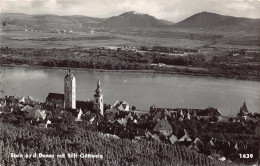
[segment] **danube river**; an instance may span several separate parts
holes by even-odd
[[[148,111],[150,106],[154,104],[158,107],[179,108],[200,108],[215,107],[219,109],[223,115],[234,115],[239,112],[239,109],[245,100],[250,112],[260,112],[260,82],[228,79],[205,77],[181,76],[161,74],[141,73],[136,74],[130,73],[103,72],[87,71],[72,71],[75,75],[77,84],[76,88],[77,94],[76,93],[77,100],[92,100],[96,86],[97,81],[100,80],[105,103],[111,104],[117,100],[126,100],[131,106],[135,105],[137,109]],[[5,95],[30,96],[44,102],[49,92],[56,93],[63,93],[64,88],[63,85],[64,77],[68,71],[62,70],[44,70],[36,69],[14,68],[1,68],[0,79],[1,96]]]

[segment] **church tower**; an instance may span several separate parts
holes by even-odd
[[[103,115],[103,94],[101,93],[100,82],[99,80],[97,83],[97,89],[95,91],[96,93],[94,95],[94,102],[93,109],[100,112],[101,115]]]
[[[76,80],[74,76],[70,71],[70,68],[69,71],[66,75],[64,79],[64,105],[65,109],[76,109]]]

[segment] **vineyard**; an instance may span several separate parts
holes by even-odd
[[[0,143],[0,164],[4,166],[7,165],[17,165],[21,166],[25,165],[29,165],[33,166],[38,165],[44,166],[61,165],[65,166],[68,165],[115,165],[166,165],[180,165],[184,166],[189,165],[214,165],[219,166],[228,164],[217,160],[208,158],[207,156],[188,149],[184,146],[178,144],[174,145],[167,144],[155,141],[151,142],[143,140],[138,142],[127,139],[118,139],[93,130],[93,127],[82,124],[69,124],[62,123],[61,125],[54,128],[44,129],[24,124],[25,125],[18,125],[5,122],[1,118]],[[104,158],[83,158],[79,157],[73,158],[69,158],[68,153],[85,154],[98,155],[102,155]],[[55,156],[54,158],[40,157],[35,157],[25,158],[24,156],[35,153],[50,154]],[[57,158],[56,156],[62,153],[66,154],[64,158]],[[20,154],[20,157],[14,157],[10,154]]]

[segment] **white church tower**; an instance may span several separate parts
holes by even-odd
[[[101,115],[103,115],[103,94],[101,93],[100,82],[99,80],[97,83],[97,89],[95,91],[96,93],[94,95],[94,102],[93,109],[99,112],[100,112]]]
[[[76,109],[76,80],[74,76],[70,71],[70,68],[69,71],[65,77],[64,80],[64,105],[65,109]]]

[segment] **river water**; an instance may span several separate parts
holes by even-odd
[[[200,108],[215,107],[219,109],[223,115],[234,115],[239,112],[239,109],[245,100],[250,112],[260,112],[260,82],[206,77],[181,76],[162,74],[140,73],[127,73],[107,72],[85,71],[72,71],[75,75],[77,84],[76,89],[77,95],[76,93],[77,100],[92,100],[96,86],[97,81],[101,80],[101,87],[105,103],[110,104],[117,100],[126,100],[131,106],[135,105],[137,109],[148,111],[150,106],[154,104],[158,107],[179,108]],[[45,70],[37,69],[15,68],[1,68],[0,79],[0,87],[2,91],[1,96],[6,95],[31,96],[44,102],[49,92],[58,93],[63,93],[64,88],[63,85],[64,77],[68,71],[62,70]]]

